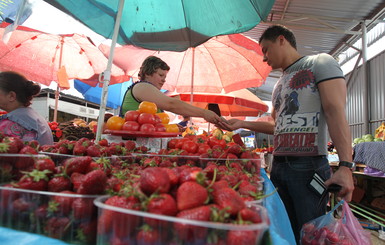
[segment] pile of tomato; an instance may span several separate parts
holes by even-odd
[[[163,112],[157,112],[158,110],[156,104],[148,101],[144,101],[139,104],[138,110],[127,111],[124,116],[124,118],[118,116],[114,116],[109,118],[106,124],[107,129],[114,130],[134,131],[147,132],[171,132],[175,133],[179,132],[179,127],[175,124],[169,124],[170,119],[167,113]]]

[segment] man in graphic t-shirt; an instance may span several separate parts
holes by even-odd
[[[350,167],[353,167],[352,158],[351,137],[345,114],[346,94],[346,85],[342,70],[334,58],[327,54],[321,54],[309,56],[301,56],[296,49],[296,41],[292,32],[284,26],[276,25],[266,29],[259,40],[265,60],[274,69],[281,69],[283,74],[276,84],[273,92],[272,99],[273,108],[272,115],[274,122],[251,122],[232,119],[227,122],[221,122],[219,126],[228,130],[233,130],[239,128],[246,128],[260,133],[274,134],[274,157],[272,169],[270,174],[272,182],[278,189],[279,194],[286,207],[297,242],[299,242],[300,230],[303,224],[326,213],[327,198],[322,199],[322,196],[308,185],[316,173],[326,181],[324,185],[337,184],[342,187],[338,194],[347,201],[351,201],[354,186]],[[327,144],[328,132],[338,150],[340,167],[332,176],[327,158]]]

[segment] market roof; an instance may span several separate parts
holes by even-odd
[[[368,31],[385,18],[385,2],[382,0],[337,0],[276,0],[276,1],[266,21],[259,24],[250,31],[243,33],[244,35],[257,40],[268,26],[274,24],[281,24],[286,26],[292,30],[297,40],[297,49],[301,55],[310,55],[324,52],[338,58],[338,55],[345,51],[361,38],[362,30],[361,26],[364,20]],[[252,91],[256,91],[257,96],[264,100],[270,100],[273,86],[280,72],[272,72],[264,85],[259,88],[253,88]],[[368,41],[374,42],[378,37]]]

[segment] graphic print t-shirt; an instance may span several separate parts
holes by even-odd
[[[339,78],[344,78],[342,70],[336,60],[331,56],[327,54],[318,54],[320,55],[308,56],[303,57],[287,68],[275,86],[272,100],[274,108],[276,112],[276,119],[274,143],[275,150],[274,155],[288,156],[292,155],[301,156],[327,155],[327,127],[323,112],[319,93],[317,85],[324,81]]]

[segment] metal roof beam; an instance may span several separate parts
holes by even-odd
[[[278,14],[276,15],[280,15],[284,14],[286,16],[301,17],[314,18],[324,20],[335,21],[344,23],[349,22],[358,23],[363,21],[364,20],[345,18],[337,17],[323,16],[315,15],[311,15],[299,13],[287,12],[277,11],[273,10],[272,12],[271,10],[271,15]]]
[[[327,28],[310,26],[297,24],[292,24],[291,22],[285,21],[281,21],[277,20],[279,21],[268,21],[263,23],[270,24],[279,24],[284,25],[287,27],[298,29],[308,30],[315,31],[320,31],[324,32],[337,33],[349,35],[360,35],[363,33],[360,31],[355,31],[339,29]]]

